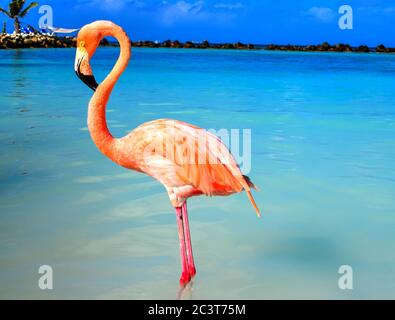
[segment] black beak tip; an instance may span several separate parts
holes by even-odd
[[[76,70],[76,75],[90,88],[94,91],[96,91],[98,84],[93,75],[85,75],[77,71]]]

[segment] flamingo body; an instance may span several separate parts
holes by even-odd
[[[180,207],[187,198],[198,195],[219,196],[224,196],[240,192],[245,188],[250,189],[247,180],[242,174],[233,157],[227,148],[219,138],[211,133],[196,126],[176,120],[168,119],[159,119],[142,124],[126,136],[118,140],[120,147],[124,152],[115,159],[117,163],[127,168],[146,173],[160,182],[165,186],[174,207]]]
[[[106,106],[113,88],[122,73],[126,68],[130,58],[130,41],[125,32],[118,26],[109,21],[97,21],[83,27],[78,34],[76,60],[75,67],[77,75],[95,92],[90,101],[88,111],[88,128],[93,141],[101,152],[120,166],[147,174],[162,183],[168,192],[169,198],[175,209],[180,243],[180,252],[182,271],[180,282],[182,286],[188,283],[196,273],[192,250],[188,213],[186,203],[188,198],[199,195],[216,196],[224,196],[245,191],[259,216],[259,210],[251,194],[250,188],[256,188],[247,176],[243,176],[233,157],[224,143],[215,135],[201,128],[181,121],[169,119],[161,119],[148,122],[139,126],[127,135],[120,138],[114,138],[109,131],[106,122]],[[101,40],[104,36],[113,36],[119,41],[121,50],[120,57],[111,72],[100,85],[95,82],[89,62]]]

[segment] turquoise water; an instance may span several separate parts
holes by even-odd
[[[395,101],[395,56],[368,54],[287,53],[256,51],[232,51],[165,49],[135,49],[132,62],[115,89],[108,108],[108,124],[114,135],[121,136],[143,122],[158,118],[174,118],[193,123],[205,128],[252,129],[252,166],[249,175],[262,190],[254,196],[264,215],[258,220],[245,194],[222,198],[195,197],[188,202],[193,244],[198,273],[192,288],[183,293],[185,298],[248,299],[284,298],[299,299],[395,298]],[[40,50],[0,51],[0,298],[116,298],[129,299],[152,298],[176,299],[180,272],[177,231],[174,211],[162,186],[149,177],[123,169],[101,155],[92,142],[86,127],[87,104],[92,92],[73,75],[74,49],[47,49]],[[96,78],[102,79],[111,68],[117,56],[117,48],[101,48],[93,61]],[[38,286],[38,267],[45,264],[51,265],[54,273],[54,290],[41,291]],[[342,264],[353,267],[353,290],[340,290],[338,269]]]

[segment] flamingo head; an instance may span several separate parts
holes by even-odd
[[[92,71],[90,64],[90,60],[95,53],[96,49],[99,45],[103,35],[94,23],[92,23],[83,27],[78,34],[77,41],[77,48],[75,62],[75,71],[77,76],[90,88],[95,91],[98,86]]]

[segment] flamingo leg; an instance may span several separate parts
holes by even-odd
[[[183,220],[183,212],[182,207],[177,207],[176,210],[176,218],[177,222],[178,230],[180,245],[180,256],[181,262],[182,272],[180,280],[180,286],[184,286],[189,282],[191,278],[189,273],[187,257],[186,251],[186,247],[184,231]]]
[[[192,249],[191,239],[188,216],[187,205],[186,201],[185,201],[182,206],[183,222],[184,232],[186,247],[187,260],[188,266],[189,274],[191,278],[196,275],[196,270],[194,262],[193,254]]]

